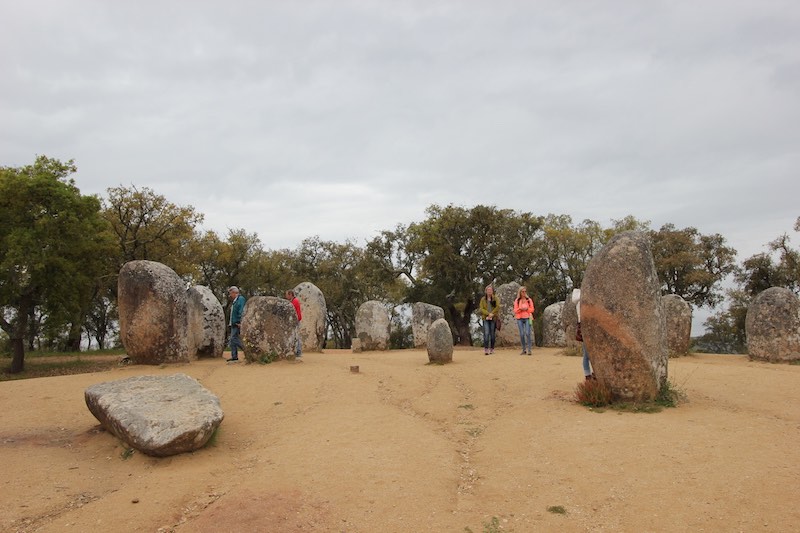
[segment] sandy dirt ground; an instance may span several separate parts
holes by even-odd
[[[479,350],[457,348],[452,365],[428,365],[424,350],[355,354],[345,350],[305,355],[303,363],[227,364],[218,359],[166,367],[125,366],[105,372],[0,383],[0,462],[1,466],[0,529],[11,532],[118,531],[145,532],[324,532],[655,531],[798,531],[800,527],[800,367],[751,362],[741,356],[697,355],[669,361],[670,381],[688,397],[687,403],[658,413],[596,412],[573,402],[573,390],[582,376],[580,358],[560,355],[557,349],[538,349],[528,358],[509,348],[487,357]],[[166,375],[179,372],[191,375],[219,397],[226,416],[213,443],[196,453],[158,459],[126,451],[126,446],[101,428],[84,403],[84,389],[93,384],[138,375]],[[564,515],[547,510],[561,505]]]

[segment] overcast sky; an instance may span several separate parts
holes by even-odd
[[[76,181],[82,192],[102,194],[114,185],[149,187],[178,205],[191,205],[206,216],[203,227],[225,234],[230,227],[257,233],[267,249],[294,248],[305,236],[361,244],[381,230],[424,219],[427,205],[490,205],[541,214],[569,214],[577,222],[588,217],[604,225],[630,214],[659,228],[664,222],[723,235],[744,260],[784,232],[800,241],[792,227],[800,212],[800,1],[782,1],[433,1],[176,1],[0,0],[0,166],[31,164],[37,154],[77,161]]]

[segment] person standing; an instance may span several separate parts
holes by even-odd
[[[240,294],[239,288],[235,286],[231,286],[228,290],[229,299],[232,301],[230,315],[229,323],[231,330],[230,338],[231,358],[227,362],[238,362],[238,349],[244,350],[244,346],[240,338],[241,324],[246,298]]]
[[[496,327],[500,312],[500,301],[498,297],[494,295],[493,287],[490,285],[485,288],[485,294],[482,298],[479,305],[482,319],[483,319],[483,330],[484,340],[483,345],[485,355],[493,354],[496,340]]]
[[[592,370],[586,346],[582,336],[580,316],[580,303],[581,293],[580,289],[573,289],[571,297],[572,302],[576,305],[577,322],[576,337],[576,341],[581,342],[582,345],[583,369],[586,380],[596,379]]]
[[[295,354],[296,358],[302,358],[302,344],[300,332],[300,323],[302,319],[302,316],[300,303],[293,290],[287,290],[284,297],[291,302],[295,309],[298,321],[295,330],[296,343],[295,348]]]
[[[532,300],[527,294],[527,289],[523,286],[518,290],[517,297],[514,302],[514,315],[518,326],[522,347],[521,355],[532,355],[532,334],[531,321],[534,311],[534,305]]]

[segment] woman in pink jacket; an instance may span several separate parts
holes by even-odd
[[[521,287],[518,291],[517,297],[514,302],[514,314],[517,322],[522,346],[522,351],[520,355],[532,355],[532,339],[531,322],[534,311],[534,305],[532,299],[527,295],[527,291],[525,287]]]

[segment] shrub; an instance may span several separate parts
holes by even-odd
[[[590,379],[579,383],[575,391],[575,397],[577,402],[585,406],[596,407],[602,407],[610,405],[613,401],[613,393],[610,387],[602,381],[594,379]]]

